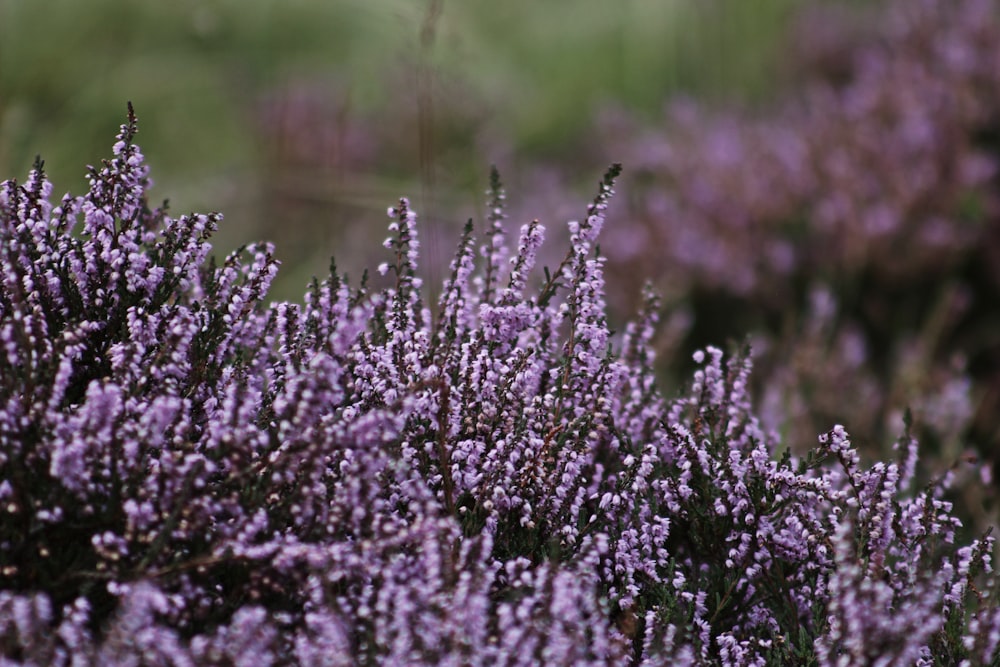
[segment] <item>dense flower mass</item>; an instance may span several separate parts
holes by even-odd
[[[518,217],[572,218],[569,178],[577,162],[623,161],[631,176],[619,184],[618,218],[601,237],[608,260],[610,322],[623,322],[637,306],[642,285],[652,280],[670,312],[657,347],[659,365],[671,382],[681,383],[691,370],[690,355],[707,341],[752,338],[755,355],[754,390],[762,423],[803,444],[833,423],[846,423],[866,454],[882,457],[879,445],[895,437],[905,406],[914,407],[914,429],[929,459],[946,462],[974,450],[998,476],[1000,466],[1000,309],[1000,118],[1000,0],[888,0],[884,2],[799,2],[788,35],[772,44],[788,86],[775,86],[752,109],[670,98],[662,119],[620,109],[576,137],[566,160],[517,162],[518,195],[509,208]],[[349,196],[378,164],[397,165],[402,136],[384,127],[411,127],[413,105],[393,104],[388,116],[352,115],[321,82],[297,81],[260,106],[261,134],[270,151],[261,191],[283,226],[282,255],[311,256],[320,241],[335,235],[339,255],[353,258],[352,270],[381,262]],[[488,146],[492,155],[510,154],[493,132],[478,135],[474,95],[445,95],[437,109],[441,136],[453,147]],[[427,203],[438,213],[420,223],[432,257],[444,232],[441,220],[468,203],[464,194]],[[448,148],[448,168],[438,171],[438,191],[447,191],[443,173],[462,173]],[[996,493],[966,500],[975,507],[996,502]],[[304,184],[319,181],[325,189],[304,194]],[[538,261],[559,261],[548,245]],[[283,271],[276,289],[297,281]],[[354,220],[336,230],[330,219]]]
[[[8,180],[0,189],[0,649],[5,664],[42,665],[355,665],[547,665],[988,664],[1000,660],[1000,607],[992,569],[993,537],[960,545],[945,478],[918,480],[916,443],[905,429],[894,461],[863,463],[843,426],[833,426],[808,456],[798,457],[761,426],[750,403],[750,355],[707,347],[695,354],[696,371],[686,394],[669,401],[655,387],[652,350],[659,303],[653,293],[619,339],[605,319],[603,258],[596,247],[619,168],[611,168],[582,219],[569,225],[571,247],[560,265],[536,278],[535,263],[545,230],[537,221],[523,226],[514,247],[506,240],[503,190],[494,178],[484,241],[466,227],[437,305],[424,303],[416,216],[405,198],[390,210],[386,290],[351,285],[335,271],[310,287],[303,304],[266,302],[265,293],[277,270],[270,246],[250,246],[217,264],[207,258],[218,215],[171,216],[146,204],[147,176],[131,112],[108,161],[91,173],[89,193],[54,204],[40,162],[23,186]]]

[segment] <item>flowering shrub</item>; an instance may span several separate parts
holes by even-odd
[[[918,481],[916,442],[904,430],[895,460],[863,466],[843,426],[834,426],[807,457],[796,457],[760,426],[748,394],[751,358],[708,347],[695,354],[697,369],[685,395],[669,401],[655,388],[652,345],[659,304],[653,294],[618,342],[605,321],[603,264],[597,245],[618,167],[610,169],[582,221],[569,223],[571,249],[539,284],[532,276],[545,229],[536,221],[522,227],[515,249],[506,243],[503,189],[494,178],[485,240],[478,246],[468,225],[435,309],[422,299],[416,217],[405,198],[390,210],[386,290],[351,285],[335,271],[312,284],[302,305],[263,300],[277,269],[270,246],[250,246],[217,264],[207,258],[218,215],[171,216],[146,204],[147,176],[131,112],[107,163],[91,172],[89,193],[53,204],[40,162],[23,186],[8,180],[0,189],[0,647],[6,665],[245,664],[570,665],[981,664],[1000,662],[1000,619],[989,535],[960,547],[945,479]]]
[[[913,431],[938,467],[975,450],[997,477],[1000,467],[1000,317],[992,305],[1000,299],[1000,227],[997,223],[1000,98],[1000,4],[995,0],[895,0],[884,3],[798,3],[796,28],[780,48],[796,83],[753,112],[670,101],[668,117],[655,124],[622,114],[576,138],[567,156],[575,161],[623,160],[632,176],[620,185],[619,218],[604,237],[611,291],[609,318],[617,326],[637,307],[642,284],[651,279],[672,313],[664,328],[677,334],[673,345],[662,339],[657,349],[662,380],[680,384],[691,370],[689,355],[706,341],[751,336],[755,353],[754,394],[764,399],[758,412],[764,426],[782,431],[792,443],[806,442],[831,423],[849,422],[856,440],[874,458],[888,455],[877,445],[892,440],[906,405],[915,407]],[[265,209],[282,222],[282,256],[307,258],[332,241],[353,270],[380,262],[366,213],[385,197],[385,178],[397,172],[405,136],[384,129],[408,125],[351,113],[347,103],[319,85],[299,81],[273,95],[260,109],[260,127],[272,173],[261,184]],[[446,122],[434,132],[446,155],[421,223],[426,276],[433,275],[454,233],[441,219],[463,219],[469,184],[457,166],[468,148],[513,159],[501,136],[476,132],[483,127],[470,95],[444,95]],[[572,217],[568,161],[516,165],[519,199],[511,204],[514,217]],[[279,276],[275,288],[284,299],[308,276],[304,261]],[[389,165],[375,181],[361,182],[375,164]],[[972,506],[996,505],[996,495],[972,500]],[[550,243],[538,261],[559,260]],[[353,221],[349,226],[325,224],[336,219]],[[387,113],[409,113],[405,103]]]
[[[693,327],[684,356],[709,332],[715,341],[754,332],[759,336],[757,386],[774,397],[762,418],[800,440],[834,420],[849,419],[861,440],[879,442],[892,435],[904,406],[951,404],[959,408],[950,419],[938,420],[933,409],[919,411],[914,429],[942,459],[959,455],[970,439],[995,465],[1000,459],[1000,348],[990,333],[999,325],[992,305],[1000,296],[997,229],[1000,97],[1000,5],[994,0],[901,0],[865,7],[865,30],[841,30],[828,3],[813,3],[787,61],[800,64],[796,94],[782,94],[764,114],[711,110],[675,101],[660,128],[620,119],[609,135],[604,153],[626,161],[635,175],[623,193],[629,224],[614,226],[607,241],[610,274],[623,294],[614,301],[625,304],[643,281],[653,280],[666,297],[690,308]]]

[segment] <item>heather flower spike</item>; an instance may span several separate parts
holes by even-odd
[[[89,193],[50,204],[51,188],[39,162],[24,185],[0,185],[0,647],[4,664],[553,665],[988,664],[999,660],[1000,620],[990,534],[964,545],[944,479],[928,484],[917,466],[915,441],[905,432],[897,461],[864,463],[844,426],[833,426],[813,453],[800,459],[761,426],[750,397],[751,358],[709,346],[695,354],[696,370],[686,393],[671,400],[657,389],[654,351],[659,299],[647,289],[642,311],[619,340],[607,327],[603,258],[596,249],[620,167],[611,167],[581,222],[571,222],[567,259],[544,281],[533,271],[545,230],[536,220],[521,227],[516,249],[506,247],[504,193],[494,172],[483,245],[466,225],[434,313],[423,304],[416,215],[404,198],[392,209],[387,264],[396,281],[380,292],[352,286],[335,271],[312,283],[302,304],[267,302],[277,265],[269,245],[250,245],[215,264],[208,241],[221,215],[171,216],[146,204],[147,177],[131,110],[109,160],[92,172]]]

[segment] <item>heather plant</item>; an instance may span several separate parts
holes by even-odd
[[[862,443],[890,441],[905,405],[929,407],[915,411],[915,428],[944,468],[971,445],[995,464],[1000,445],[997,403],[996,303],[1000,290],[997,274],[997,139],[1000,14],[994,0],[903,0],[865,8],[866,29],[859,31],[851,13],[821,5],[807,10],[786,60],[798,64],[795,89],[779,96],[763,111],[709,109],[700,104],[675,100],[658,128],[620,116],[608,123],[605,153],[628,162],[633,173],[624,196],[628,223],[613,227],[606,242],[617,304],[628,303],[643,281],[652,280],[668,300],[690,309],[692,328],[679,363],[706,339],[740,338],[753,331],[758,364],[757,395],[772,394],[765,421],[800,442],[832,421],[850,420]],[[946,403],[958,408],[942,421],[935,406]]]
[[[1000,611],[989,533],[963,545],[953,506],[945,495],[951,477],[923,479],[908,421],[891,460],[863,464],[844,427],[834,424],[803,457],[760,424],[749,395],[752,362],[747,350],[698,349],[690,386],[673,400],[657,389],[654,344],[660,306],[653,291],[619,338],[607,325],[603,258],[597,245],[620,167],[611,167],[581,220],[568,223],[570,249],[555,269],[535,270],[546,230],[537,220],[522,226],[515,245],[506,240],[504,191],[494,175],[483,240],[467,225],[436,305],[424,301],[416,215],[405,198],[391,209],[383,290],[351,282],[335,270],[309,287],[303,303],[268,303],[265,293],[277,270],[270,245],[249,246],[217,263],[208,256],[218,215],[171,216],[145,199],[149,181],[131,112],[108,161],[90,172],[90,191],[55,204],[40,161],[23,186],[8,180],[0,189],[0,654],[7,665],[234,664],[547,665],[1000,664]]]

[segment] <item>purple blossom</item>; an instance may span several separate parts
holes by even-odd
[[[8,181],[0,189],[0,339],[0,652],[10,664],[389,664],[428,665],[793,664],[797,661],[910,663],[928,659],[996,660],[1000,633],[991,536],[964,545],[945,479],[924,481],[908,428],[900,439],[900,462],[865,464],[844,427],[835,425],[811,453],[796,456],[762,425],[752,406],[750,354],[705,346],[686,392],[670,400],[657,389],[654,346],[659,300],[647,289],[644,308],[619,338],[607,325],[604,262],[595,247],[619,168],[609,170],[558,267],[537,278],[532,273],[544,232],[536,221],[523,227],[517,250],[506,248],[502,187],[494,178],[486,244],[478,245],[471,225],[462,236],[435,310],[425,305],[419,273],[418,219],[404,198],[391,213],[388,271],[396,280],[378,293],[349,283],[335,271],[311,285],[303,303],[267,303],[267,290],[278,268],[269,245],[251,245],[216,263],[207,260],[218,215],[174,217],[146,206],[147,173],[134,142],[136,123],[130,112],[108,163],[93,172],[89,194],[49,206],[50,188],[39,165],[24,187]]]

